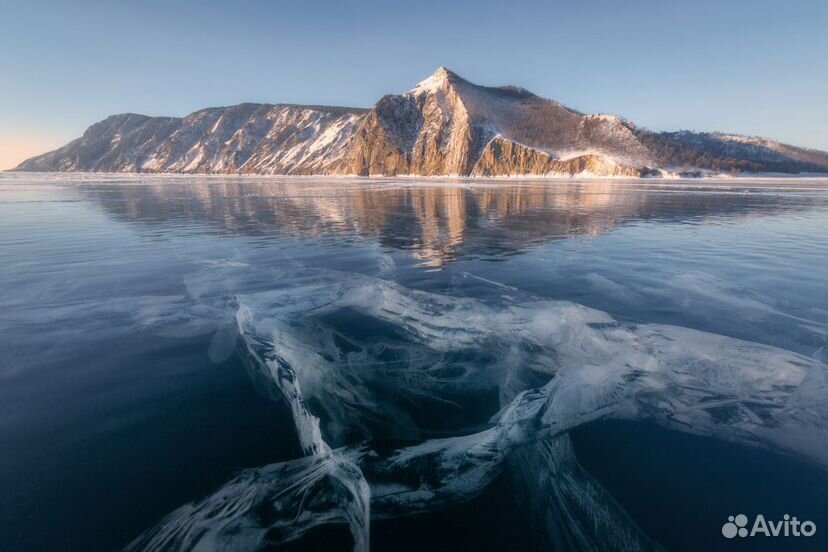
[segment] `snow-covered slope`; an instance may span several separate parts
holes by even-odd
[[[637,136],[654,154],[660,167],[681,171],[693,170],[796,173],[797,172],[828,172],[828,153],[817,150],[798,147],[774,141],[766,138],[720,133],[699,133],[686,131],[654,133],[638,129]]]
[[[249,104],[200,110],[184,118],[157,117],[129,114],[112,116],[90,127],[80,138],[55,151],[24,161],[16,170],[51,171],[162,172],[240,174],[474,175],[480,176],[551,175],[642,176],[670,173],[701,174],[712,172],[828,172],[828,154],[760,138],[718,133],[656,133],[640,128],[614,115],[587,115],[517,87],[488,87],[475,85],[442,67],[405,94],[384,96],[370,109],[289,105]]]
[[[183,118],[151,117],[133,114],[115,115],[90,127],[82,137],[55,151],[25,161],[16,169],[35,171],[173,172],[188,173],[326,174],[341,171],[350,138],[361,119],[364,110],[354,109],[289,105],[241,104],[236,106],[201,110]]]

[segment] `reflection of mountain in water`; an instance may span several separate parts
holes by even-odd
[[[795,194],[771,197],[765,194],[733,193],[709,188],[703,193],[672,193],[676,188],[634,187],[622,182],[526,183],[476,187],[432,185],[416,186],[378,181],[368,185],[345,180],[323,182],[274,180],[256,181],[229,179],[162,180],[143,186],[93,186],[84,190],[97,198],[111,215],[124,220],[153,224],[182,220],[203,223],[224,233],[252,235],[283,235],[306,239],[345,234],[376,238],[385,246],[407,250],[426,266],[439,266],[461,257],[512,254],[543,243],[576,235],[594,236],[629,222],[652,218],[680,221],[769,214],[803,207]]]

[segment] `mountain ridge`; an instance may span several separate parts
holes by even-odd
[[[662,176],[673,175],[696,176],[725,172],[828,173],[828,153],[766,139],[718,132],[653,132],[613,114],[585,114],[516,86],[483,86],[472,83],[442,66],[405,93],[384,95],[371,108],[250,102],[229,106],[205,108],[183,117],[152,117],[135,113],[115,114],[90,126],[82,136],[53,151],[25,160],[13,171],[156,172],[212,174],[492,176]]]

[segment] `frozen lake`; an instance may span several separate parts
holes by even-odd
[[[796,516],[820,527],[813,538],[784,540],[785,550],[823,549],[828,543],[828,425],[825,346],[828,308],[828,179],[685,181],[575,181],[69,175],[5,173],[0,182],[0,550],[85,551],[122,549],[150,528],[134,549],[161,550],[164,539],[203,539],[248,551],[290,544],[292,550],[534,550],[571,549],[780,550],[774,539],[726,540],[720,530],[728,515]],[[217,503],[236,505],[221,515],[204,514]]]

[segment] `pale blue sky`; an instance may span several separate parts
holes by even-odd
[[[824,0],[765,1],[758,0],[506,2],[502,0],[398,2],[296,1],[90,1],[0,0],[0,169],[12,166],[24,157],[50,149],[80,135],[87,126],[111,114],[130,111],[155,115],[183,115],[203,107],[251,101],[369,106],[383,94],[404,92],[441,64],[480,84],[517,84],[582,111],[616,113],[651,129],[719,130],[767,136],[799,145],[828,149],[828,3]]]

